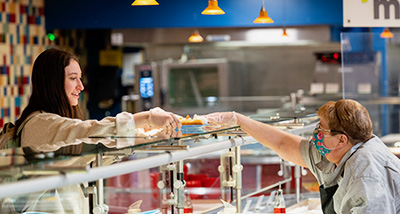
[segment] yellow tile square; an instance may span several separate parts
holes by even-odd
[[[13,14],[16,14],[16,4],[11,2],[9,4],[9,12]]]

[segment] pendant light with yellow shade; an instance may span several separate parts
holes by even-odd
[[[198,29],[194,30],[193,34],[189,37],[188,41],[194,43],[198,43],[203,42],[204,39],[203,38],[200,34],[198,30],[196,30]]]
[[[216,0],[209,0],[208,3],[208,7],[200,14],[207,15],[221,15],[226,13],[218,6],[218,1]]]
[[[139,6],[154,5],[159,5],[159,3],[155,0],[136,0],[130,5],[135,6]]]
[[[263,1],[262,6],[260,12],[259,17],[258,17],[252,22],[255,23],[274,23],[274,21],[269,17],[264,5],[264,0]]]
[[[393,38],[393,32],[392,34],[388,28],[385,28],[384,30],[380,35],[381,38]]]

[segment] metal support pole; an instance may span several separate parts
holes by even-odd
[[[103,178],[99,178],[96,182],[96,186],[94,188],[98,189],[96,190],[98,191],[94,190],[93,198],[94,197],[93,203],[94,203],[93,213],[96,214],[107,214],[109,210],[109,208],[104,202],[104,185]],[[98,153],[97,155],[96,153],[96,163],[97,167],[101,167],[102,165],[102,159],[103,155],[102,153]]]
[[[167,192],[168,192],[167,188],[168,180],[167,175],[168,177],[168,171],[166,166],[164,165],[159,167],[159,180],[157,184],[157,188],[158,187],[160,191],[159,190],[160,195],[159,200],[159,204],[161,211],[162,214],[168,214],[168,207],[169,209],[168,201],[168,197]]]
[[[301,171],[301,167],[297,165],[295,165],[294,170],[295,186],[296,202],[299,203],[300,201],[300,187]]]
[[[261,183],[262,177],[262,166],[261,164],[257,164],[256,169],[256,190],[260,190],[262,185]]]
[[[183,214],[184,212],[184,206],[185,200],[184,191],[186,184],[186,183],[184,180],[184,173],[183,168],[184,162],[185,161],[181,160],[177,162],[176,178],[178,185],[175,185],[176,191],[177,196],[176,194],[177,201],[176,208],[177,208],[178,214]],[[181,145],[183,141],[179,140],[177,145]]]
[[[176,170],[177,172],[176,166],[177,168],[176,164],[170,164],[167,166],[167,170],[168,168],[170,179],[169,177],[170,183],[170,189],[171,193],[170,194],[170,198],[168,201],[168,203],[171,207],[171,214],[174,214],[175,208],[177,204],[177,198],[178,196],[177,189],[182,183],[178,180],[177,179],[177,175]]]
[[[103,179],[101,178],[96,181],[97,191],[97,197],[98,205],[101,206],[104,204],[104,186]],[[97,155],[96,153],[96,161],[97,167],[103,166],[102,165],[102,153],[98,153]]]
[[[220,173],[221,190],[222,198],[225,202],[230,203],[233,201],[233,190],[236,186],[236,177],[233,172],[234,166],[236,162],[236,156],[234,151],[229,151],[229,152],[222,154],[221,155],[220,163],[221,165],[217,168]]]
[[[288,179],[292,177],[291,170],[291,164],[288,162],[282,159],[281,160],[281,172],[284,179]],[[286,182],[285,188],[285,192],[288,193],[289,193],[291,188],[291,184],[289,181],[287,184]],[[280,174],[279,171],[278,174]]]
[[[241,164],[241,160],[240,147],[238,146],[239,147],[235,147],[236,162],[234,167],[233,170],[233,171],[236,175],[236,203],[237,213],[241,213],[241,200],[242,180],[242,171],[243,167]]]

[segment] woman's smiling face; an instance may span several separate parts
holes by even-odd
[[[65,84],[64,82],[65,87],[65,91],[71,106],[74,106],[78,105],[79,95],[80,93],[84,88],[83,84],[81,80],[82,74],[80,67],[77,61],[76,61],[72,59],[71,58],[70,63],[66,68],[65,66]]]

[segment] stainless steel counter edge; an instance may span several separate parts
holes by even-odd
[[[98,167],[90,169],[87,173],[69,173],[51,176],[41,177],[18,181],[19,182],[5,183],[0,185],[0,198],[19,195],[57,188],[73,184],[77,184],[97,180],[103,178],[107,178],[155,167],[185,159],[206,154],[220,150],[254,143],[258,142],[250,136],[233,138],[232,139],[213,143],[193,148],[183,151],[176,151],[168,152],[154,156],[140,159],[127,161],[114,164],[107,166]]]

